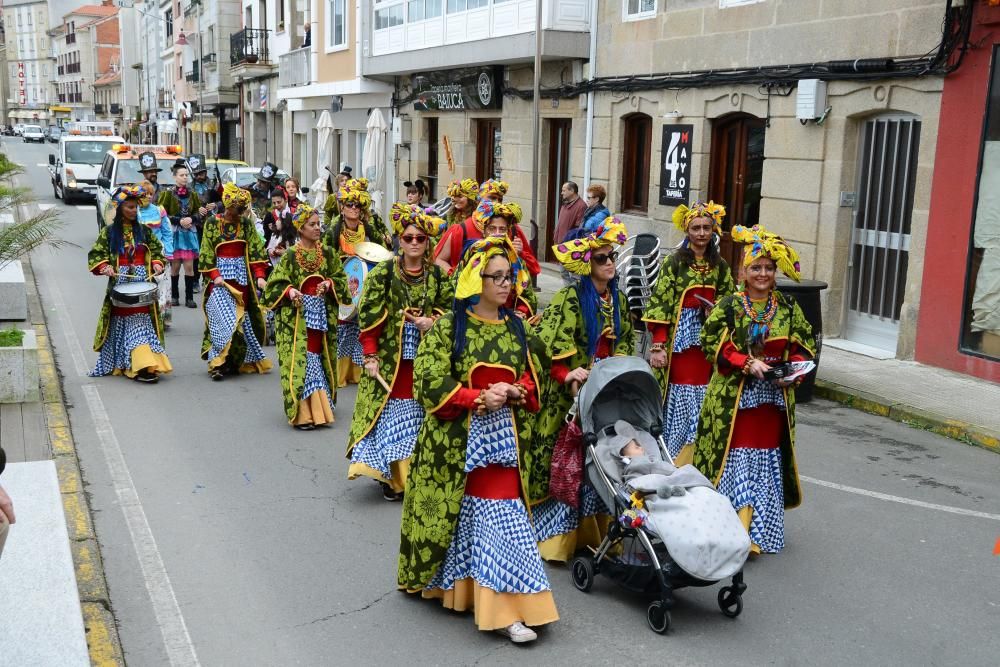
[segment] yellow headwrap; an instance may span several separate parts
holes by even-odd
[[[675,210],[672,217],[673,223],[678,230],[686,233],[691,221],[698,218],[707,217],[713,221],[713,231],[717,234],[721,235],[722,231],[721,226],[722,220],[726,214],[725,207],[712,201],[706,202],[698,202],[689,207],[683,204],[679,205]]]
[[[292,223],[296,230],[301,229],[304,224],[309,220],[312,215],[318,215],[318,211],[309,205],[302,203],[296,210],[292,217]]]
[[[516,203],[512,202],[506,204],[506,206],[513,218],[511,221],[512,224],[520,224],[523,217],[523,211],[520,205]]]
[[[592,251],[605,246],[624,244],[627,240],[627,234],[625,226],[618,218],[608,216],[592,234],[581,238],[568,241],[553,246],[554,253],[558,261],[570,272],[579,275],[591,275],[591,259]]]
[[[483,199],[479,203],[472,217],[477,226],[483,228],[490,219],[494,217],[501,217],[507,219],[509,223],[515,217],[509,205],[498,203],[488,199]]]
[[[499,180],[489,179],[481,184],[479,188],[479,196],[481,199],[485,199],[491,196],[498,196],[501,201],[509,189],[508,183]]]
[[[396,201],[392,206],[389,214],[390,222],[396,235],[402,235],[407,226],[414,225],[423,233],[432,237],[436,237],[447,223],[440,218],[427,214],[418,206]]]
[[[235,183],[228,182],[223,185],[222,201],[225,208],[241,207],[250,205],[252,198],[250,192],[233,184]]]
[[[464,256],[463,265],[456,284],[455,299],[466,299],[481,294],[483,281],[482,273],[489,261],[495,256],[505,256],[511,264],[511,270],[514,275],[512,285],[518,295],[523,291],[528,282],[528,273],[520,267],[517,254],[508,238],[504,237],[493,237],[477,240],[467,251]]]
[[[478,182],[474,179],[470,178],[466,178],[461,181],[453,181],[448,187],[447,193],[449,197],[464,196],[473,201],[478,198],[479,186]]]
[[[345,183],[344,187],[340,188],[337,194],[338,202],[342,204],[351,202],[358,203],[364,211],[369,210],[372,202],[371,196],[367,191],[367,179],[351,179]]]
[[[762,257],[768,257],[776,263],[777,268],[789,278],[797,282],[800,282],[800,270],[799,257],[796,251],[780,236],[767,231],[762,225],[758,224],[750,228],[739,226],[734,226],[731,232],[734,241],[747,244],[743,264],[748,267],[753,261]]]

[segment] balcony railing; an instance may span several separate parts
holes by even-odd
[[[242,64],[270,63],[268,45],[270,31],[265,29],[257,29],[245,28],[239,32],[231,34],[230,38],[231,58],[231,66],[235,67]]]
[[[190,83],[196,83],[201,80],[199,63],[197,61],[192,64],[192,70],[191,70],[185,74],[185,80]]]
[[[94,106],[94,110],[95,114],[104,114],[105,112],[105,106],[102,104],[95,104]]]
[[[111,115],[122,115],[122,108],[120,104],[116,103],[111,103],[109,111]]]
[[[308,85],[311,81],[311,47],[303,47],[279,56],[279,78],[278,82],[279,88]]]
[[[202,56],[201,61],[203,65],[215,65],[217,61],[216,59],[216,55],[213,51],[213,53],[207,53]]]

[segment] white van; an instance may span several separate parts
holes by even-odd
[[[45,143],[45,136],[42,128],[38,125],[25,125],[22,132],[22,136],[25,143],[30,142]]]
[[[92,200],[96,198],[97,188],[96,181],[100,167],[110,149],[115,145],[125,143],[124,138],[112,136],[88,136],[63,134],[59,141],[57,154],[49,154],[49,169],[55,198],[61,199],[68,204],[77,199]]]

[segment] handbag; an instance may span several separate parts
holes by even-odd
[[[575,418],[569,418],[557,435],[550,466],[550,481],[549,492],[551,497],[578,510],[584,466],[583,437],[582,431]]]

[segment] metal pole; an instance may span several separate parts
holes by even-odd
[[[198,96],[199,116],[201,120],[201,154],[206,156],[206,123],[204,115],[203,98],[203,92],[205,84],[205,74],[203,66],[203,46],[201,24],[201,18],[203,6],[199,0],[198,6],[197,22],[198,38],[198,63],[199,81]]]
[[[536,0],[535,40],[532,118],[533,126],[532,153],[532,172],[531,221],[538,223],[538,184],[540,169],[540,162],[539,158],[540,146],[540,87],[542,43],[542,12],[543,4],[542,0]]]

